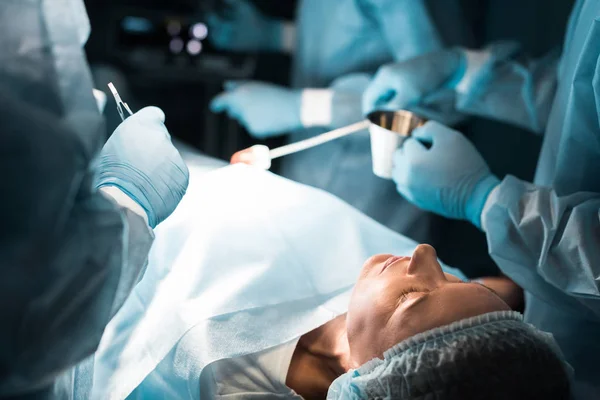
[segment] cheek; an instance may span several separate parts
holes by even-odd
[[[386,319],[394,312],[398,306],[398,294],[399,290],[396,282],[382,277],[370,278],[365,278],[360,280],[355,287],[351,297],[348,313],[348,317],[353,320],[368,321],[369,325],[373,325],[378,321],[385,323]]]
[[[347,320],[348,336],[352,335],[356,336],[356,334],[364,330],[366,320],[369,312],[372,308],[370,292],[367,285],[361,285],[361,281],[355,288],[352,294],[347,314]]]
[[[347,315],[347,331],[351,352],[357,361],[367,361],[379,355],[380,351],[381,337],[382,332],[385,328],[388,320],[395,310],[397,302],[390,296],[385,296],[387,285],[385,281],[373,280],[367,280],[359,283],[353,293]]]

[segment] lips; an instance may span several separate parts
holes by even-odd
[[[391,265],[395,262],[401,260],[409,258],[410,257],[400,256],[391,256],[393,257],[388,258],[384,264],[381,271],[382,272]]]

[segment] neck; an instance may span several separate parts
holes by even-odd
[[[351,363],[350,350],[346,325],[346,314],[344,314],[341,319],[340,326],[337,327],[337,331],[332,333],[332,343],[334,344],[332,353],[336,360],[336,364],[341,375],[347,372],[351,369]]]
[[[346,314],[342,314],[324,325],[302,336],[300,343],[306,350],[323,359],[332,370],[336,372],[338,376],[346,372],[351,368],[350,357],[350,352],[346,326]]]
[[[328,388],[335,379],[350,369],[350,356],[346,325],[346,316],[342,315],[301,337],[295,350],[287,376],[286,384],[305,399],[326,398]]]

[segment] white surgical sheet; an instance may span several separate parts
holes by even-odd
[[[199,376],[203,367],[217,360],[250,354],[288,342],[317,327],[346,311],[350,291],[365,260],[376,253],[411,255],[416,243],[385,228],[329,194],[244,165],[229,166],[207,173],[205,166],[190,165],[190,185],[187,193],[174,213],[155,230],[156,238],[150,254],[147,272],[123,307],[108,325],[95,357],[93,399],[123,399],[139,387],[132,397],[156,395],[190,398],[199,398]]]

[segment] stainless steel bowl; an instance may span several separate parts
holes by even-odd
[[[367,117],[370,122],[369,130],[371,141],[371,148],[373,173],[377,176],[386,179],[391,179],[393,167],[393,157],[395,152],[412,133],[414,129],[424,124],[426,120],[411,112],[402,110],[396,111],[377,111],[369,114]]]
[[[423,125],[427,120],[409,111],[401,110],[395,111],[375,111],[367,115],[367,119],[372,123],[382,128],[399,134],[406,137],[410,136],[413,130],[418,127]]]

